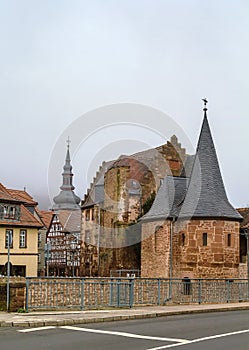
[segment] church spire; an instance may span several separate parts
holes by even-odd
[[[70,141],[68,137],[67,144],[67,149],[65,161],[65,164],[63,168],[62,178],[63,178],[62,186],[60,187],[61,191],[60,194],[55,197],[54,196],[54,201],[55,205],[53,207],[54,210],[63,209],[79,209],[80,198],[75,195],[73,191],[75,188],[73,185],[73,176],[70,155],[70,146],[69,146],[71,141]]]
[[[232,206],[229,202],[226,193],[222,177],[219,166],[218,160],[207,117],[207,100],[203,98],[204,106],[203,110],[204,114],[203,122],[200,134],[194,163],[186,195],[181,211],[180,216],[185,217],[205,217],[224,218],[240,220],[241,216],[239,214]]]

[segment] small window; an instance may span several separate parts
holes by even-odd
[[[13,248],[13,231],[12,229],[8,229],[6,230],[5,241],[5,248]]]
[[[207,246],[208,242],[208,238],[207,233],[203,233],[202,238],[203,246]]]
[[[19,243],[19,247],[22,248],[26,248],[27,246],[27,231],[25,230],[20,230]]]
[[[184,233],[182,233],[181,236],[181,245],[184,246],[185,246],[185,238],[186,238]]]
[[[230,247],[231,247],[231,236],[230,232],[227,236],[227,246]]]

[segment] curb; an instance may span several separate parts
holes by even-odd
[[[77,324],[86,324],[108,322],[130,320],[143,319],[163,317],[181,315],[206,313],[219,312],[238,311],[242,311],[249,310],[249,306],[237,306],[235,307],[229,306],[222,308],[199,309],[172,311],[167,311],[148,313],[132,315],[109,316],[88,318],[82,318],[54,320],[32,321],[1,321],[0,327],[33,327],[56,326],[71,326]]]

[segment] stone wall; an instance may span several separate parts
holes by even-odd
[[[10,301],[9,307],[9,311],[11,312],[15,312],[22,308],[22,310],[25,306],[25,293],[26,283],[23,281],[16,281],[12,280],[14,281],[10,281],[10,296],[9,303]],[[1,279],[0,284],[0,309],[5,311],[7,306],[7,283],[6,279]]]
[[[178,278],[188,277],[189,278],[233,278],[246,277],[241,268],[239,273],[239,222],[220,220],[197,220],[193,219],[188,222],[179,224],[173,224],[172,241],[172,253],[173,277]],[[168,278],[170,269],[170,235],[171,225],[169,220],[165,222],[155,221],[142,224],[141,277],[161,277]],[[207,243],[203,242],[203,234],[207,234]]]

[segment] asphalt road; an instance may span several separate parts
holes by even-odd
[[[122,350],[126,349],[137,350],[158,350],[179,347],[179,350],[208,350],[212,349],[219,350],[249,350],[249,311],[235,311],[231,312],[225,312],[172,316],[139,320],[112,322],[93,324],[58,327],[26,328],[0,328],[0,350],[40,350],[44,349],[55,350],[59,349],[62,350]]]

